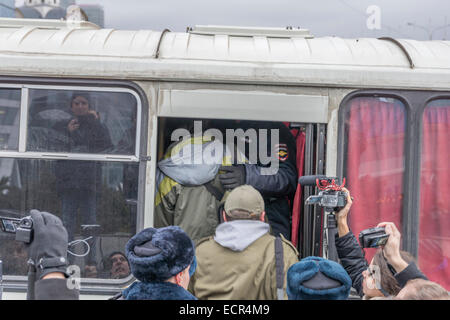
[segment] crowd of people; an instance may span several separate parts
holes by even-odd
[[[308,300],[312,299],[327,300],[347,300],[352,286],[363,299],[424,300],[449,300],[449,294],[442,286],[429,280],[418,268],[412,257],[400,250],[400,233],[392,222],[379,223],[389,235],[388,241],[377,253],[369,264],[351,231],[346,231],[346,216],[353,202],[348,191],[347,205],[338,212],[339,230],[336,241],[340,263],[315,256],[306,257],[300,260],[296,248],[282,236],[276,237],[269,233],[270,225],[264,220],[265,212],[264,201],[260,193],[251,186],[243,185],[232,190],[226,200],[222,213],[224,222],[219,225],[214,236],[208,237],[196,245],[183,229],[178,226],[144,229],[131,238],[126,245],[126,255],[132,274],[137,280],[111,299],[138,300],[142,299],[161,300],[192,300],[203,299],[260,300],[271,299]],[[35,299],[79,299],[79,289],[69,288],[67,282],[67,232],[59,218],[49,213],[32,210],[31,214],[34,224],[34,241],[28,245],[29,259],[35,265],[36,275],[29,297]]]
[[[347,219],[353,200],[348,189],[342,189],[347,193],[346,205],[336,213],[337,231],[335,242],[339,262],[313,256],[301,258],[297,249],[290,241],[289,221],[290,215],[289,203],[296,189],[295,145],[286,127],[281,123],[279,141],[274,147],[269,138],[268,145],[277,157],[279,166],[273,174],[263,174],[264,167],[260,162],[192,164],[179,164],[179,151],[200,144],[200,150],[210,147],[213,140],[193,136],[170,146],[158,164],[154,227],[144,229],[132,237],[125,246],[125,254],[114,252],[108,258],[112,278],[122,278],[131,272],[136,281],[111,299],[139,300],[143,299],[162,300],[209,300],[213,299],[232,300],[306,300],[311,299],[348,300],[352,286],[362,299],[449,299],[449,293],[438,284],[431,281],[419,270],[413,256],[401,249],[401,234],[392,222],[380,222],[378,226],[384,228],[389,237],[370,262],[366,261],[363,250],[347,224]],[[67,286],[68,270],[67,243],[73,232],[68,232],[59,218],[49,213],[32,210],[30,214],[34,224],[34,241],[28,245],[30,270],[35,271],[29,284],[28,298],[33,299],[77,299],[80,295],[77,287]],[[247,129],[257,125],[253,123],[237,122],[235,127]],[[259,128],[269,129],[273,127],[258,123]],[[246,154],[242,157],[248,159],[250,155]]]

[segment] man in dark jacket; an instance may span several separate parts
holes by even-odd
[[[243,143],[237,142],[237,148],[240,149],[240,146],[245,146],[245,150],[240,150],[251,163],[240,164],[236,164],[236,159],[233,166],[225,166],[221,168],[220,180],[225,189],[233,189],[244,184],[252,186],[261,193],[264,199],[267,217],[272,230],[272,234],[276,236],[283,235],[286,239],[290,240],[290,209],[289,200],[293,198],[297,184],[296,153],[296,147],[294,139],[290,131],[283,123],[250,121],[240,121],[234,125],[235,135],[239,139],[244,139]],[[250,129],[256,130],[257,135],[252,137],[249,133],[241,137],[237,133],[237,129],[241,129],[245,132]],[[260,140],[263,136],[267,137],[267,144],[266,153],[262,152]],[[272,141],[272,130],[278,130],[279,137],[278,141]],[[269,163],[263,163],[261,156],[266,156],[271,159]],[[267,136],[264,135],[262,130],[267,130]],[[278,168],[271,173],[270,171],[274,167]],[[230,143],[228,135],[227,136],[227,144]]]
[[[361,297],[371,298],[373,293],[369,293],[366,285],[364,285],[365,278],[365,274],[373,276],[371,272],[366,272],[370,267],[364,256],[364,252],[360,246],[356,238],[350,230],[347,223],[347,216],[352,204],[352,199],[348,190],[344,187],[343,189],[347,194],[347,205],[337,213],[337,220],[338,230],[335,241],[337,252],[341,263],[352,279],[352,285]],[[378,227],[385,227],[385,232],[390,235],[386,245],[381,249],[385,262],[391,271],[392,275],[400,288],[403,288],[409,280],[417,278],[427,279],[424,274],[419,270],[414,262],[407,263],[401,254],[400,247],[400,233],[392,222],[386,222],[378,224]],[[378,282],[378,290],[380,295],[388,296],[389,294]]]

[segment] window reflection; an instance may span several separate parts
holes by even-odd
[[[135,154],[136,134],[137,102],[134,96],[129,93],[105,92],[66,90],[30,90],[27,149],[29,151],[43,151],[104,154],[116,154],[131,155]]]
[[[0,150],[17,150],[18,148],[19,137],[20,101],[21,94],[19,89],[0,89]]]
[[[75,245],[69,249],[77,256],[68,254],[69,263],[79,265],[84,277],[110,278],[121,277],[127,272],[124,264],[116,267],[116,271],[108,270],[109,265],[104,261],[114,252],[123,252],[127,241],[136,231],[136,214],[138,171],[138,163],[106,162],[94,161],[12,159],[2,158],[0,162],[0,216],[23,217],[28,215],[30,208],[53,213],[61,218],[70,235],[69,241],[87,239],[91,251],[88,255],[81,257],[87,251],[84,244]],[[0,233],[0,259],[4,260],[4,275],[26,275],[26,260],[22,256],[20,246],[11,234]],[[65,164],[80,171],[76,173],[65,172]],[[71,180],[74,176],[78,179]]]

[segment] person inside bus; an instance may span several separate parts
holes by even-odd
[[[79,225],[96,225],[96,199],[101,189],[101,168],[98,163],[93,161],[73,160],[58,160],[55,167],[55,174],[57,178],[57,186],[58,194],[61,200],[61,206],[63,222],[67,229],[69,236],[69,241],[74,240],[75,232],[79,231],[76,224],[79,216]],[[72,116],[70,120],[62,121],[55,125],[55,129],[65,133],[68,137],[69,145],[68,150],[72,153],[105,153],[112,145],[110,135],[108,129],[101,123],[99,113],[91,108],[89,92],[78,91],[73,93],[70,100],[69,109]],[[91,242],[91,248],[87,263],[88,267],[96,265],[95,258],[94,242]]]
[[[369,299],[379,297],[388,297],[397,295],[410,279],[419,278],[427,279],[417,267],[412,255],[404,251],[400,251],[400,241],[401,235],[394,223],[388,222],[379,223],[378,227],[385,227],[385,231],[389,236],[388,240],[384,247],[378,249],[370,264],[365,260],[363,251],[356,238],[350,230],[347,223],[347,217],[352,204],[352,199],[348,190],[344,187],[343,189],[347,194],[347,205],[337,213],[337,220],[338,230],[335,241],[338,256],[341,263],[352,279],[352,285],[363,299]]]
[[[263,164],[261,157],[261,145],[260,141],[252,141],[249,136],[242,137],[244,144],[237,142],[237,147],[241,146],[245,146],[245,150],[240,150],[250,162],[248,163],[237,163],[234,161],[233,166],[222,167],[219,176],[221,182],[226,190],[231,190],[241,185],[247,184],[252,186],[262,194],[265,202],[267,216],[271,229],[271,233],[276,236],[283,235],[287,240],[291,239],[290,230],[291,211],[290,206],[297,187],[296,146],[294,138],[290,131],[285,124],[280,122],[258,121],[236,121],[227,129],[232,129],[236,130],[241,129],[245,132],[250,129],[256,130],[257,134],[257,139],[261,139],[262,130],[266,130],[267,134],[266,138],[267,144],[266,153],[269,158],[270,155],[271,162]],[[276,155],[278,162],[278,171],[268,174],[263,171],[274,165],[273,159]],[[272,135],[271,130],[279,130],[279,141],[271,141]],[[258,155],[251,154],[252,150]],[[257,159],[255,163],[253,159]]]
[[[163,227],[174,225],[180,226],[195,242],[205,237],[213,235],[220,219],[218,211],[226,192],[219,180],[219,169],[224,160],[218,158],[214,161],[207,161],[203,156],[207,154],[207,150],[214,150],[218,148],[224,151],[226,147],[222,142],[205,133],[206,129],[216,129],[216,123],[206,120],[194,120],[201,121],[202,129],[199,133],[194,132],[194,121],[183,128],[186,135],[181,140],[170,144],[162,159],[158,162],[156,176],[157,186],[155,202],[154,227]],[[200,161],[196,161],[196,156],[200,156]]]
[[[131,274],[129,263],[126,255],[119,251],[115,251],[110,254],[106,257],[105,257],[103,262],[104,266],[104,276],[111,279],[122,279],[127,277]]]
[[[126,245],[126,253],[131,269],[133,276],[138,280],[126,289],[120,295],[115,296],[114,300],[120,299],[129,300],[198,300],[187,289],[190,279],[196,268],[195,250],[194,243],[180,227],[176,226],[170,226],[162,228],[147,228],[141,231],[130,239]]]
[[[189,289],[199,300],[267,300],[286,299],[286,273],[289,267],[298,261],[298,252],[291,242],[282,237],[275,237],[270,234],[270,226],[265,221],[265,204],[262,196],[254,187],[247,185],[243,185],[232,190],[226,199],[222,213],[224,222],[217,227],[214,236],[204,238],[197,244],[196,253],[198,265],[190,284]]]

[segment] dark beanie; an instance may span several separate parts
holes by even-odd
[[[286,289],[289,300],[346,300],[349,295],[352,283],[351,279],[343,267],[338,263],[319,257],[312,256],[303,259],[289,268],[287,274],[287,287]]]
[[[126,245],[126,253],[132,274],[139,280],[143,282],[149,282],[164,281],[184,270],[194,262],[195,252],[194,243],[184,231],[179,226],[170,226],[162,228],[148,228],[143,230],[131,238]]]

